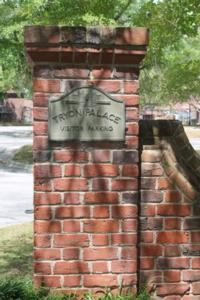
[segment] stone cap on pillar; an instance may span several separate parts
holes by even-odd
[[[65,26],[45,26],[35,25],[33,26],[26,26],[24,33],[24,41],[27,53],[30,59],[34,62],[56,62],[65,63],[72,62],[73,58],[74,57],[69,55],[75,52],[99,53],[97,51],[113,51],[115,48],[115,55],[122,54],[124,55],[135,56],[136,60],[132,61],[133,63],[137,64],[144,58],[149,39],[149,29],[140,27],[136,28],[116,27],[118,28],[102,27],[85,27],[77,26],[79,27]],[[120,60],[114,63],[123,64],[123,58],[121,63]]]

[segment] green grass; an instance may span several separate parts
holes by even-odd
[[[26,164],[32,164],[33,162],[33,153],[32,146],[30,145],[26,145],[22,147],[15,153],[15,154],[13,158],[14,161]]]
[[[0,229],[0,278],[11,275],[30,276],[32,275],[32,261],[33,239],[33,234],[32,223],[24,223],[26,224],[15,225]]]

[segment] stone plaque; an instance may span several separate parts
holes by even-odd
[[[69,93],[56,100],[49,102],[49,139],[53,141],[79,140],[82,141],[98,141],[102,140],[109,141],[123,141],[125,137],[125,107],[124,102],[113,98],[101,90],[93,87],[82,87],[73,90]]]

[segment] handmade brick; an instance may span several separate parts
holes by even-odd
[[[105,287],[109,287],[118,286],[117,276],[116,275],[108,274],[100,274],[98,275],[94,274],[92,275],[85,275],[84,278],[84,286],[87,287],[100,287],[98,286]]]
[[[34,79],[33,82],[33,90],[36,92],[41,92],[56,93],[60,92],[60,82],[59,80],[49,79],[50,80],[44,79]]]
[[[66,204],[70,204],[74,205],[76,204],[80,204],[80,194],[78,193],[64,193],[64,203]]]
[[[106,234],[93,234],[92,236],[92,240],[93,246],[104,246],[108,245],[109,241],[109,236]]]
[[[35,273],[42,274],[51,274],[51,268],[50,263],[44,262],[35,262],[34,265],[34,269]]]
[[[107,206],[95,206],[93,209],[93,218],[108,218],[110,213],[109,212],[109,207]]]
[[[172,232],[168,231],[169,232],[158,232],[157,237],[157,243],[165,243],[180,244],[189,242],[189,233],[187,232],[171,231]]]
[[[158,215],[167,216],[173,215],[176,216],[180,216],[184,217],[190,215],[191,211],[191,205],[183,204],[178,205],[174,204],[159,204],[157,208],[157,213]]]
[[[77,179],[73,178],[69,179],[65,178],[60,178],[62,179],[54,179],[54,186],[55,190],[60,191],[84,191],[88,190],[87,181],[86,179]]]
[[[108,233],[114,232],[118,232],[119,228],[119,222],[115,220],[87,220],[89,221],[84,221],[84,226],[83,228],[84,232],[100,233],[105,232],[105,233],[110,232]]]
[[[71,234],[66,236],[66,234],[61,234],[59,235],[55,235],[54,238],[54,247],[74,247],[84,247],[89,246],[89,242],[88,235],[86,234]]]
[[[90,215],[90,207],[82,206],[78,206],[72,207],[74,206],[66,207],[68,206],[64,206],[62,207],[58,207],[56,210],[55,217],[60,219],[71,218],[88,218]]]
[[[64,249],[63,252],[63,259],[66,260],[75,260],[79,259],[79,248],[66,248],[68,249]]]
[[[135,234],[122,234],[118,233],[120,234],[115,233],[117,234],[112,234],[111,239],[111,244],[114,245],[135,245],[137,241],[137,235]]]
[[[74,274],[87,273],[89,272],[88,268],[88,264],[84,262],[79,261],[69,262],[64,261],[62,262],[56,262],[54,268],[54,274]]]
[[[66,165],[64,171],[64,176],[68,177],[73,176],[77,176],[77,177],[81,175],[81,169],[79,165],[69,164],[71,165]]]
[[[138,169],[138,165],[128,164],[129,165],[124,165],[122,168],[122,176],[129,177],[137,177],[139,172]]]
[[[93,249],[88,248],[84,249],[83,254],[83,259],[86,260],[92,260],[90,261],[97,260],[110,260],[117,259],[118,255],[118,248],[108,247],[104,248],[100,247],[102,248],[91,248]]]
[[[112,206],[112,216],[114,219],[117,218],[130,218],[128,219],[132,218],[135,218],[137,215],[137,206],[133,205],[129,206],[131,205],[120,205],[116,206]]]
[[[63,288],[64,287],[77,287],[81,285],[81,276],[79,275],[72,275],[68,276],[64,276]]]
[[[96,204],[100,203],[111,204],[118,203],[118,199],[119,197],[118,193],[114,192],[86,192],[85,195],[84,199],[85,203],[92,204]]]
[[[116,179],[114,180],[113,178],[112,183],[112,190],[119,191],[133,190],[137,190],[138,184],[138,183],[137,179]]]
[[[60,204],[61,202],[61,195],[58,193],[42,193],[38,192],[36,193],[35,191],[34,196],[34,204],[37,205],[53,205]]]
[[[93,262],[92,265],[92,269],[93,273],[108,273],[108,263],[104,261],[99,261],[101,262]]]
[[[60,233],[61,231],[61,225],[60,221],[35,221],[34,224],[34,231],[37,233]]]
[[[57,260],[61,259],[61,254],[60,250],[56,249],[52,249],[52,248],[50,249],[35,249],[34,252],[34,258],[37,260]]]
[[[63,222],[63,232],[80,232],[80,221],[72,220],[67,220]]]
[[[112,273],[132,273],[136,272],[137,268],[137,264],[136,260],[122,261],[122,260],[120,261],[114,261],[111,263],[111,267]]]
[[[114,177],[118,175],[119,171],[118,172],[118,167],[117,165],[105,164],[94,164],[90,165],[85,165],[84,170],[84,176],[87,177]]]
[[[49,207],[43,207],[37,206],[35,209],[35,219],[37,219],[46,220],[51,219],[52,214],[51,213],[51,208]]]
[[[57,150],[53,151],[53,156],[55,161],[58,162],[76,162],[78,163],[83,162],[87,162],[88,160],[88,153],[83,151],[78,151],[60,150]]]

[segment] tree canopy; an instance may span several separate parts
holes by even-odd
[[[187,100],[190,96],[199,97],[200,93],[200,86],[199,82],[200,76],[200,34],[199,30],[200,18],[200,4],[199,0],[63,0],[0,0],[0,93],[2,94],[7,90],[12,88],[19,92],[30,96],[31,88],[31,77],[26,65],[23,46],[23,27],[30,24],[53,25],[92,25],[127,26],[137,26],[148,27],[151,33],[148,54],[141,67],[141,76],[142,98],[145,102],[157,102],[182,101]]]

